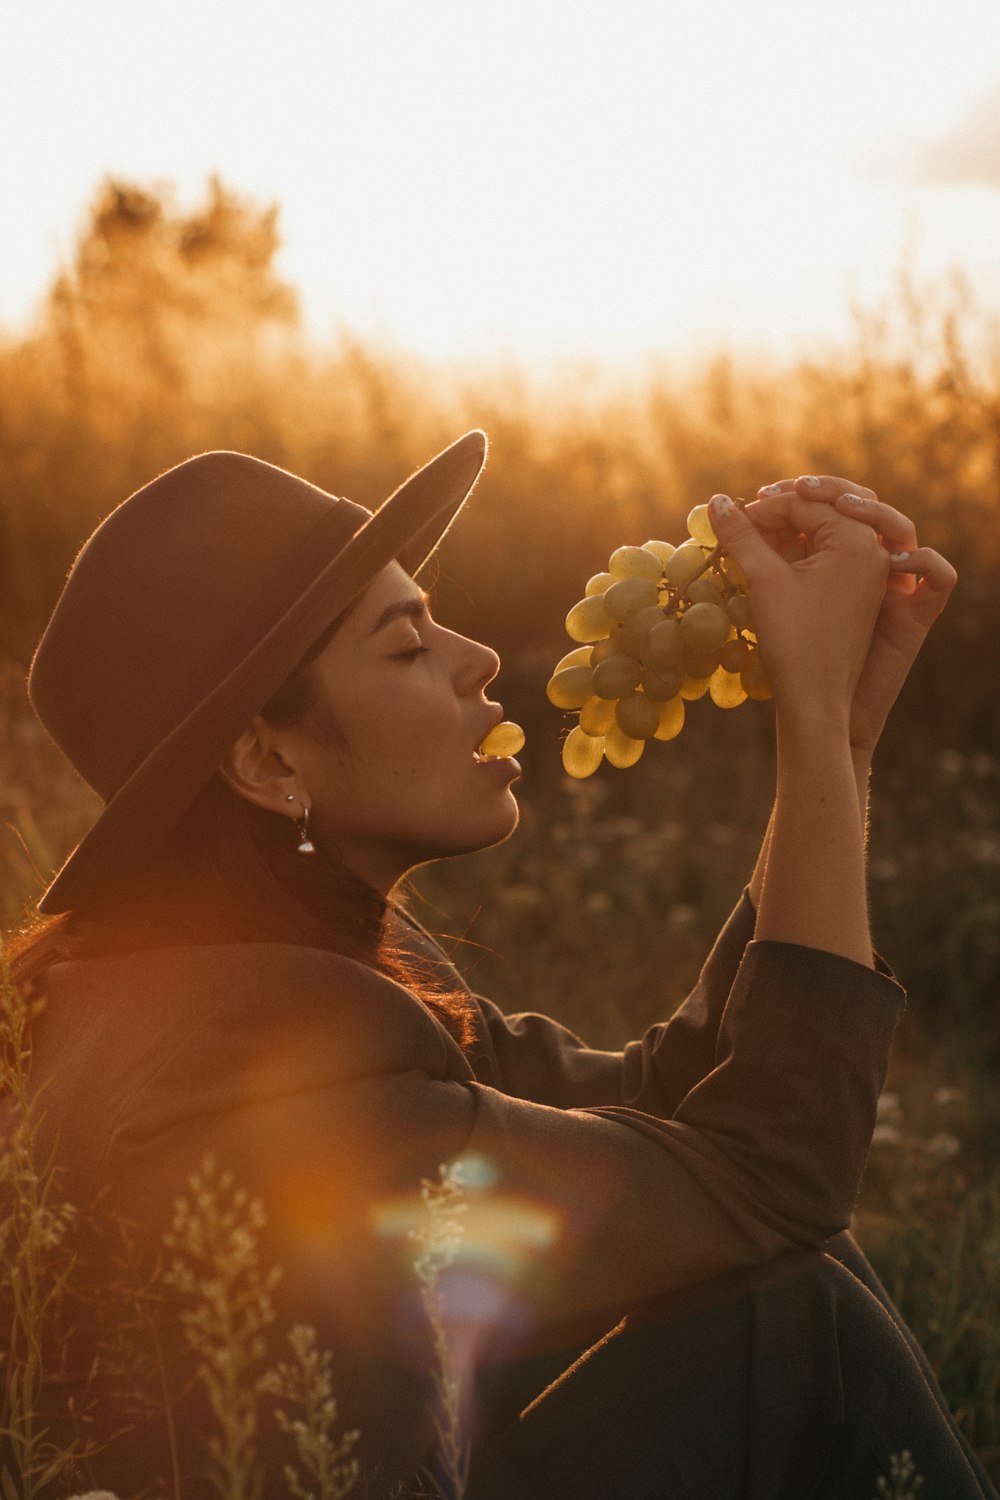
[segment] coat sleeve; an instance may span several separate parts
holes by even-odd
[[[343,1026],[324,991],[330,975],[343,983],[343,963],[324,968],[329,955],[311,955],[315,995],[297,979],[294,1005],[272,995],[256,1017],[246,995],[209,1013],[202,1004],[189,1035],[172,1030],[172,1052],[140,1080],[127,1107],[119,1107],[109,1146],[108,1175],[129,1182],[132,1212],[146,1213],[206,1150],[231,1167],[264,1199],[290,1285],[303,1289],[303,1316],[323,1322],[323,1305],[341,1296],[334,1320],[342,1330],[355,1318],[361,1336],[375,1315],[365,1289],[412,1282],[413,1228],[421,1223],[420,1181],[436,1179],[441,1163],[461,1161],[469,1191],[463,1255],[530,1328],[666,1292],[798,1247],[820,1244],[849,1223],[865,1161],[902,991],[891,979],[844,958],[782,943],[752,942],[743,956],[718,1028],[713,1063],[676,1105],[654,1046],[632,1070],[628,1102],[568,1109],[517,1098],[479,1082],[445,1033],[400,986],[367,971],[358,977]],[[382,1041],[370,1041],[375,1016]]]
[[[641,1039],[628,1043],[622,1052],[590,1048],[577,1034],[546,1016],[532,1012],[506,1015],[488,999],[476,995],[486,1030],[485,1043],[472,1058],[478,1077],[516,1097],[565,1108],[634,1103],[654,1079],[658,1109],[669,1114],[715,1064],[721,1020],[746,947],[753,937],[756,913],[745,890],[714,944],[693,989],[668,1021],[650,1027]]]

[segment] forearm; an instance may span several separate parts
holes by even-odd
[[[867,850],[869,823],[868,817],[871,757],[861,750],[853,749],[851,753],[856,787],[858,806],[863,828],[865,849]],[[755,911],[759,909],[764,876],[769,855],[774,818],[773,807],[748,886],[748,894]]]
[[[835,722],[811,720],[803,715],[790,715],[778,722],[778,781],[774,811],[762,859],[756,937],[812,947],[837,954],[868,965],[872,963],[864,863],[867,769],[855,763],[844,728]]]

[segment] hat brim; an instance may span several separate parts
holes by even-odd
[[[88,906],[151,856],[198,795],[245,726],[277,690],[326,628],[358,599],[385,565],[396,559],[414,577],[430,559],[471,492],[485,464],[487,436],[479,429],[466,433],[411,476],[359,527],[350,540],[325,561],[318,555],[316,576],[237,665],[155,748],[108,802],[99,818],[62,867],[38,903],[40,912],[54,914]]]

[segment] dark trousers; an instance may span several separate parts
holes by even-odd
[[[517,1417],[480,1445],[473,1464],[466,1500],[875,1500],[879,1476],[890,1477],[890,1457],[908,1449],[923,1480],[919,1500],[998,1500],[996,1491],[955,1424],[925,1357],[855,1242],[842,1234],[821,1252],[793,1252],[763,1267],[629,1312],[614,1328],[546,1386]]]

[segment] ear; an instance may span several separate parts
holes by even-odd
[[[219,766],[219,773],[238,794],[255,805],[288,816],[290,808],[301,809],[308,801],[298,773],[286,757],[287,750],[280,732],[257,715],[248,729],[243,732]]]

